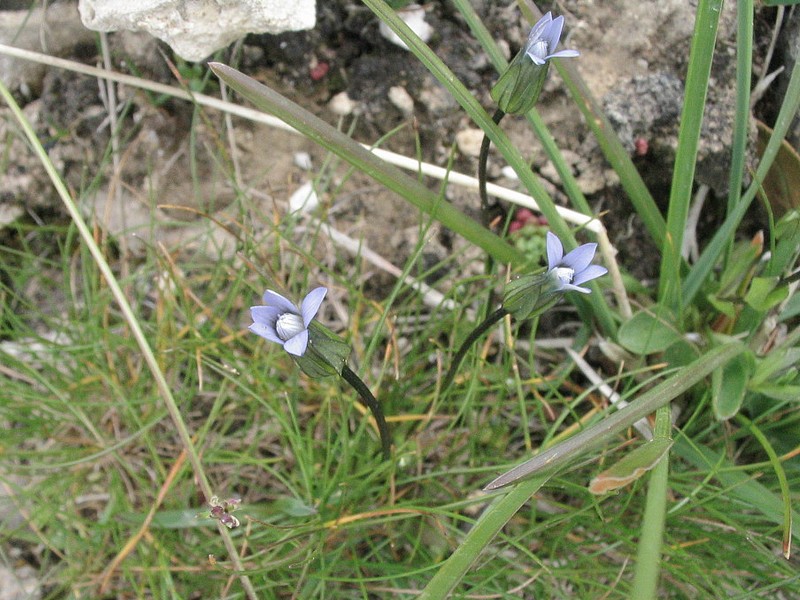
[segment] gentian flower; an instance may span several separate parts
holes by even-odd
[[[537,65],[543,65],[551,58],[579,57],[579,51],[568,49],[554,52],[560,40],[565,18],[560,16],[553,19],[551,12],[548,12],[534,25],[529,34],[524,50],[525,54]]]
[[[580,287],[581,284],[601,276],[607,273],[607,269],[601,266],[590,264],[595,255],[597,244],[593,243],[584,244],[573,250],[564,257],[562,243],[556,235],[548,231],[546,237],[546,246],[548,261],[548,274],[550,278],[556,285],[555,291],[576,291],[587,294],[592,291],[588,288]]]
[[[285,297],[269,289],[263,295],[264,306],[251,307],[251,315],[254,322],[248,329],[254,333],[282,346],[304,373],[311,378],[321,378],[338,375],[350,384],[359,394],[362,404],[372,412],[380,435],[384,458],[391,457],[391,434],[379,403],[366,385],[346,364],[351,348],[342,338],[314,319],[327,293],[327,287],[318,287],[310,292],[302,301],[299,308]],[[215,508],[212,504],[212,516],[219,519],[230,528],[239,524],[237,519],[228,514],[224,506]]]
[[[506,286],[502,305],[504,310],[518,319],[523,320],[542,313],[556,303],[561,294],[568,291],[577,291],[581,293],[591,293],[590,289],[580,285],[607,273],[607,269],[601,266],[590,264],[595,255],[597,244],[593,243],[583,244],[565,256],[562,243],[554,233],[548,232],[546,238],[546,246],[548,265],[546,272],[523,275],[509,282]]]
[[[257,306],[251,307],[251,315],[254,322],[248,329],[254,333],[271,341],[282,345],[286,352],[296,357],[301,357],[305,354],[309,340],[309,325],[316,315],[327,292],[327,287],[318,287],[310,292],[302,301],[300,308],[281,295],[271,290],[267,290],[263,295],[264,306]]]
[[[537,101],[545,81],[550,59],[574,57],[579,56],[579,52],[569,49],[555,51],[560,39],[564,23],[563,15],[554,19],[549,11],[531,29],[526,44],[515,57],[492,89],[490,94],[502,111],[508,114],[523,114],[528,112]]]

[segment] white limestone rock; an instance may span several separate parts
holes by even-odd
[[[425,21],[425,9],[417,4],[412,4],[397,11],[397,15],[401,18],[412,31],[426,43],[429,41],[433,33],[433,28]],[[382,21],[379,24],[379,31],[381,35],[392,43],[408,51],[407,45]]]
[[[167,43],[179,55],[187,61],[199,61],[249,33],[276,33],[314,28],[316,17],[315,0],[143,0],[134,3],[127,0],[80,0],[79,9],[83,23],[87,28],[99,31],[129,30],[134,31],[144,30]]]
[[[40,2],[30,8],[22,10],[0,10],[0,43],[22,49],[42,52],[59,57],[71,55],[78,45],[94,43],[94,33],[85,29],[74,5],[70,3],[47,3],[46,9],[39,7]],[[41,91],[43,78],[47,69],[46,65],[31,61],[0,54],[0,79],[12,91],[19,91],[26,98],[37,97]],[[4,6],[0,0],[0,9]]]

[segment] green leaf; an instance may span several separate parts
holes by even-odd
[[[706,299],[718,312],[732,319],[735,318],[737,312],[735,303],[728,300],[724,300],[712,295],[708,295]]]
[[[618,332],[618,342],[629,351],[642,355],[649,354],[662,351],[682,339],[680,332],[674,327],[675,319],[673,313],[663,306],[656,305],[651,308],[643,310],[637,313],[621,326]]]
[[[636,480],[655,467],[672,446],[673,440],[666,438],[656,438],[635,449],[624,457],[613,466],[599,474],[590,482],[589,491],[597,495],[604,494],[623,487]]]
[[[753,279],[745,297],[745,302],[755,310],[759,312],[766,312],[783,301],[788,297],[789,291],[787,286],[776,287],[779,281],[777,277],[757,277]]]
[[[714,371],[712,375],[712,402],[715,415],[718,420],[726,420],[736,415],[740,409],[745,396],[750,378],[754,370],[754,357],[749,351],[735,357],[729,362]]]
[[[794,317],[800,315],[800,294],[795,293],[789,300],[783,308],[778,318],[778,320],[782,322]]]
[[[280,498],[274,502],[274,509],[279,512],[291,517],[309,517],[317,514],[317,510],[312,506],[308,505],[296,498]]]
[[[758,393],[773,399],[785,402],[800,402],[800,385],[763,384],[750,389],[754,392]]]

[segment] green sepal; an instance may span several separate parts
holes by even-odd
[[[340,376],[345,366],[351,350],[350,346],[340,337],[314,319],[308,326],[309,336],[308,346],[303,356],[293,356],[296,363],[306,375],[312,378],[322,378],[336,375]]]
[[[501,110],[508,114],[526,114],[534,105],[538,99],[546,79],[549,66],[549,61],[542,65],[536,65],[523,49],[512,61],[491,90],[491,96]]]
[[[553,293],[553,289],[547,272],[543,273],[523,275],[510,281],[505,288],[502,304],[503,308],[517,320],[524,320],[542,312],[554,304],[557,298]]]

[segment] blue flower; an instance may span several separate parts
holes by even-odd
[[[593,243],[584,244],[573,250],[564,256],[562,243],[554,233],[548,232],[546,238],[546,246],[548,261],[548,275],[551,281],[555,283],[556,287],[554,291],[576,291],[587,294],[592,291],[588,288],[580,287],[581,284],[601,276],[607,273],[607,269],[601,266],[590,264],[595,255],[597,244]]]
[[[327,287],[318,287],[310,292],[303,300],[300,308],[278,293],[268,290],[264,293],[263,300],[265,305],[251,307],[251,315],[254,322],[248,329],[254,333],[271,341],[282,345],[286,352],[297,357],[301,357],[305,354],[309,340],[309,325],[316,315],[327,292]]]
[[[551,58],[579,57],[579,51],[568,49],[554,52],[560,40],[564,22],[563,15],[553,19],[551,12],[547,12],[531,29],[524,50],[526,55],[537,65],[543,65]]]
[[[555,51],[560,39],[564,23],[563,15],[553,19],[549,11],[531,29],[526,44],[513,59],[491,90],[492,97],[502,111],[508,114],[523,114],[528,112],[536,103],[544,85],[549,67],[549,60],[553,58],[563,58],[580,56],[576,50]]]

